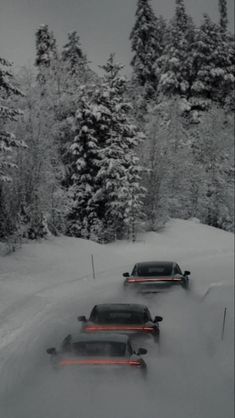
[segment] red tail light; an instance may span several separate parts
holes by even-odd
[[[84,328],[84,331],[89,332],[109,331],[132,331],[148,333],[153,333],[157,330],[156,329],[155,327],[147,326],[130,326],[120,325],[122,326],[114,325],[98,325],[92,326],[94,325],[89,325]]]
[[[126,281],[129,283],[147,283],[156,282],[154,283],[161,282],[181,282],[181,279],[177,277],[178,278],[171,277],[173,278],[166,278],[162,277],[164,278],[131,278]]]
[[[80,359],[65,359],[61,361],[60,361],[59,365],[62,367],[68,366],[79,365],[108,365],[129,366],[135,366],[140,367],[142,364],[140,360],[121,360],[101,359],[88,359],[84,360]]]
[[[129,365],[133,366],[137,366],[138,367],[142,366],[142,362],[139,360],[130,360],[129,363]]]

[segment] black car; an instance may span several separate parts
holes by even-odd
[[[165,262],[161,261],[152,261],[148,262],[140,262],[136,264],[133,269],[131,275],[127,272],[122,274],[125,278],[124,285],[125,287],[134,288],[141,292],[152,292],[150,293],[160,292],[168,289],[174,286],[180,286],[186,289],[190,288],[189,287],[189,279],[190,271],[186,271],[182,272],[179,266],[176,262],[169,261]]]
[[[52,364],[60,369],[68,366],[93,367],[98,366],[102,367],[106,366],[125,367],[130,367],[144,369],[146,368],[146,364],[141,356],[147,353],[147,349],[139,348],[136,352],[133,348],[130,340],[127,335],[105,334],[94,334],[90,335],[86,334],[82,334],[77,338],[73,339],[72,335],[68,335],[63,341],[59,350],[53,347],[46,350],[51,357]]]
[[[112,303],[108,304],[103,304],[95,305],[91,312],[89,319],[84,316],[79,316],[78,320],[82,322],[82,331],[88,333],[108,332],[123,333],[130,335],[139,335],[141,334],[153,336],[155,340],[158,340],[160,332],[159,322],[163,319],[161,316],[156,316],[153,320],[147,306],[139,304],[129,303]]]

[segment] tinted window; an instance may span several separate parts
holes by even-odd
[[[107,342],[93,341],[91,342],[81,342],[73,343],[72,346],[72,351],[79,355],[84,356],[118,356],[120,357],[125,356],[126,349],[126,345],[125,343],[113,342]]]
[[[172,266],[171,264],[167,265],[151,264],[153,265],[139,265],[137,269],[137,276],[143,276],[147,277],[156,276],[167,276],[172,274]]]
[[[132,276],[138,275],[137,274],[137,265],[135,265],[131,274],[132,274]]]
[[[96,311],[96,315],[92,319],[93,321],[97,323],[122,324],[140,324],[144,323],[148,320],[147,313],[143,312],[120,311]]]
[[[174,274],[182,274],[181,270],[177,264],[174,269]]]

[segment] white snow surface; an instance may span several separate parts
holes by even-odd
[[[84,240],[64,237],[52,238],[42,242],[24,244],[16,253],[0,257],[0,418],[184,418],[232,418],[234,414],[233,400],[234,378],[233,372],[234,326],[234,243],[233,234],[201,224],[197,220],[185,221],[176,219],[169,222],[161,232],[144,234],[134,243],[120,241],[110,245],[101,245]],[[69,369],[58,372],[51,369],[45,348],[58,345],[67,334],[79,332],[79,324],[76,319],[78,315],[88,315],[94,304],[105,302],[137,302],[147,304],[153,315],[162,315],[160,346],[151,340],[141,341],[141,345],[149,350],[145,358],[148,368],[147,376],[143,378],[137,370],[101,370]],[[179,289],[160,295],[139,295],[124,292],[122,273],[130,270],[135,262],[147,260],[176,260],[183,270],[190,270],[192,286],[189,292]],[[227,311],[223,340],[222,335],[223,317],[225,307]],[[96,277],[92,277],[91,254],[94,258]]]

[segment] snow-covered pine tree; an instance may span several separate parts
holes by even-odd
[[[168,25],[165,19],[160,15],[159,17],[156,17],[156,22],[157,42],[157,51],[155,63],[155,69],[157,78],[157,82],[156,91],[158,88],[158,86],[161,74],[161,57],[163,56],[165,48],[168,42],[169,30]]]
[[[156,61],[162,54],[164,46],[164,39],[165,23],[162,18],[156,18],[149,0],[137,0],[136,21],[130,35],[131,45],[134,55],[131,62],[137,84],[145,88],[145,94],[146,98],[152,98],[156,92],[158,79],[155,65]]]
[[[219,5],[220,21],[219,21],[222,31],[226,32],[227,30],[228,23],[227,8],[227,0],[219,0]]]
[[[70,96],[70,100],[79,94],[76,94],[81,90],[81,86],[87,86],[96,83],[98,76],[92,71],[90,67],[86,56],[82,49],[79,36],[76,31],[74,31],[68,34],[68,42],[64,45],[61,56],[61,61],[62,69],[64,74],[63,79],[64,89],[66,94]]]
[[[231,96],[233,91],[235,78],[234,67],[235,58],[234,41],[233,36],[221,30],[219,25],[215,23],[205,14],[202,25],[196,32],[195,41],[192,48],[193,58],[193,66],[195,74],[194,81],[192,85],[192,95],[201,99],[212,101],[216,101],[223,105],[231,101]]]
[[[14,170],[17,166],[17,156],[15,151],[20,148],[26,147],[25,142],[17,137],[11,132],[7,130],[22,112],[15,107],[14,100],[17,97],[23,96],[23,94],[16,85],[11,69],[11,64],[6,60],[0,57],[0,238],[5,238],[15,232],[16,228],[13,217],[11,217],[12,213],[9,209],[7,198],[9,192],[10,184],[12,181]]]
[[[73,161],[72,166],[72,184],[68,191],[72,198],[73,204],[68,216],[68,234],[105,241],[109,241],[122,236],[127,229],[128,220],[131,220],[134,229],[139,216],[143,191],[140,185],[140,172],[139,161],[135,154],[135,147],[139,144],[140,134],[138,130],[133,124],[130,115],[130,105],[126,100],[125,94],[126,90],[126,80],[118,74],[122,67],[114,62],[114,58],[112,54],[107,63],[102,67],[105,73],[101,85],[95,88],[92,95],[81,100],[79,109],[75,117],[75,138],[71,148]],[[128,205],[132,208],[128,212]]]
[[[73,159],[70,148],[74,139],[74,133],[70,122],[74,117],[78,107],[78,104],[83,96],[89,95],[88,90],[91,90],[90,85],[94,88],[94,85],[98,77],[89,67],[86,56],[83,52],[80,43],[80,39],[76,31],[74,31],[68,34],[68,41],[63,48],[60,60],[57,60],[53,79],[57,80],[58,92],[57,96],[58,100],[54,101],[55,105],[56,127],[56,135],[55,135],[61,159],[64,165],[64,177],[61,185],[67,189],[71,184],[71,167]]]
[[[11,174],[10,172],[12,168],[16,167],[16,165],[13,154],[14,149],[25,146],[24,142],[16,138],[14,134],[8,131],[7,126],[10,122],[15,121],[21,112],[12,105],[10,103],[9,98],[16,96],[22,96],[23,94],[14,83],[14,78],[12,73],[10,70],[11,64],[6,60],[0,57],[0,182],[11,181]]]
[[[74,75],[78,75],[83,69],[84,72],[84,67],[87,62],[86,56],[85,55],[82,50],[82,48],[80,42],[80,38],[75,30],[74,32],[68,33],[68,41],[64,46],[62,52],[62,59],[67,65],[68,70],[70,74]]]
[[[71,150],[73,162],[72,163],[72,184],[69,189],[69,196],[72,203],[67,220],[67,233],[72,236],[90,238],[93,231],[98,223],[96,205],[94,199],[94,194],[96,191],[96,186],[95,181],[98,169],[99,155],[99,148],[97,133],[97,125],[99,116],[94,105],[82,100],[79,109],[75,115],[74,124],[75,135]]]
[[[177,94],[181,96],[189,98],[191,93],[191,87],[193,74],[191,48],[194,40],[194,25],[192,19],[187,14],[185,9],[184,0],[176,0],[176,9],[174,17],[170,24],[168,35],[167,44],[163,54],[159,61],[161,69],[161,75],[159,85],[159,92],[166,94]]]
[[[235,42],[234,35],[228,31],[228,23],[227,4],[227,0],[219,0],[220,26],[220,35],[221,39],[220,46],[220,51],[221,56],[220,61],[220,65],[225,69],[223,80],[222,87],[221,85],[222,94],[220,94],[220,101],[222,101],[222,105],[226,105],[229,109],[234,111],[235,107],[234,83],[235,81]]]
[[[57,54],[56,40],[55,40],[53,32],[50,32],[48,27],[49,26],[44,24],[39,27],[36,33],[36,56],[35,65],[40,68],[41,67],[50,67],[52,61],[56,58]]]
[[[49,31],[48,25],[44,24],[37,29],[36,34],[36,56],[35,65],[38,69],[38,80],[42,85],[45,84],[48,74],[50,68],[58,58],[58,54],[57,50],[56,41],[53,32]]]
[[[132,224],[132,230],[134,230],[140,216],[144,190],[141,186],[140,181],[140,174],[142,170],[139,163],[139,160],[135,154],[135,150],[141,139],[141,134],[133,123],[130,115],[131,107],[125,96],[126,90],[126,80],[119,74],[122,66],[114,62],[114,56],[111,55],[106,64],[102,67],[105,73],[102,85],[98,92],[96,99],[102,113],[106,115],[102,120],[101,128],[105,131],[105,135],[101,135],[100,168],[97,176],[97,180],[99,187],[96,197],[102,210],[101,216],[106,232],[106,239],[111,240],[117,237],[122,237],[128,225]]]

